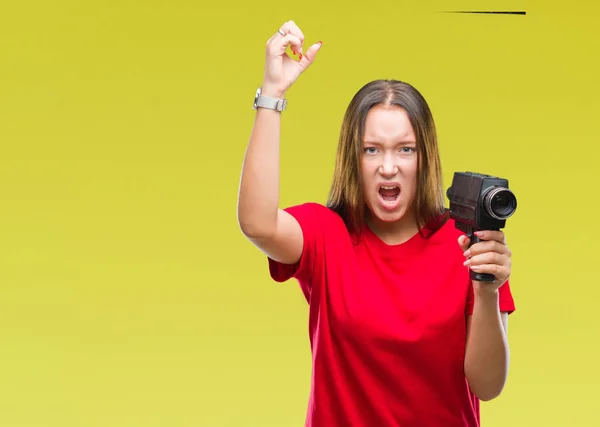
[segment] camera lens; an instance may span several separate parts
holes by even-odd
[[[485,196],[484,201],[485,212],[490,216],[499,220],[504,220],[510,217],[516,211],[517,203],[516,197],[509,189],[501,187],[491,189]]]

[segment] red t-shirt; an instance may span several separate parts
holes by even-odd
[[[366,226],[358,245],[352,238],[339,215],[321,204],[308,203],[285,209],[299,221],[304,235],[304,248],[300,261],[294,265],[285,265],[269,259],[270,274],[275,281],[283,282],[293,277],[297,279],[309,305],[309,333],[312,356],[312,382],[305,426],[316,427],[470,427],[479,425],[479,401],[470,391],[464,373],[464,358],[466,331],[466,315],[473,311],[473,295],[467,267],[463,266],[464,258],[457,241],[460,234],[450,219],[435,233],[426,240],[419,233],[401,245],[387,245]],[[512,313],[514,305],[508,282],[500,288],[500,309]]]

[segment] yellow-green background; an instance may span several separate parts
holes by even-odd
[[[310,377],[307,308],[295,281],[278,285],[269,280],[266,259],[241,236],[236,219],[236,201],[241,163],[253,122],[252,97],[262,78],[265,42],[284,21],[294,19],[304,31],[307,43],[324,42],[319,58],[288,93],[289,107],[283,116],[281,204],[326,200],[342,114],[354,92],[372,78],[398,78],[412,83],[426,96],[437,119],[446,186],[456,169],[506,175],[519,199],[519,209],[506,230],[513,254],[513,290],[518,309],[509,323],[513,363],[504,395],[482,407],[484,426],[598,426],[599,369],[598,310],[598,154],[600,7],[589,1],[490,1],[230,2],[104,0],[96,1],[54,1],[2,2],[0,23],[0,427],[303,426]],[[452,9],[527,10],[527,16],[448,15],[437,12]]]

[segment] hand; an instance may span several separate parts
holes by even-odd
[[[267,96],[283,97],[287,90],[296,80],[314,61],[317,53],[321,46],[321,42],[311,45],[307,51],[303,54],[304,35],[297,25],[292,21],[288,21],[280,27],[285,36],[277,32],[268,40],[266,50],[266,59],[264,77],[262,88],[262,93]],[[299,56],[299,60],[297,61],[291,58],[286,54],[287,45],[290,45],[293,52]]]
[[[493,274],[497,279],[493,282],[482,282],[474,281],[474,285],[481,289],[496,290],[506,282],[510,276],[511,272],[511,252],[506,245],[505,234],[501,231],[479,231],[475,233],[482,241],[475,244],[469,248],[470,239],[466,236],[459,237],[458,242],[467,259],[464,264],[477,273],[486,273]]]

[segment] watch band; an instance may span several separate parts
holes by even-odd
[[[285,99],[275,98],[267,96],[261,94],[261,88],[258,88],[255,97],[253,105],[253,109],[263,108],[272,109],[281,112],[285,110],[287,105],[287,100]]]

